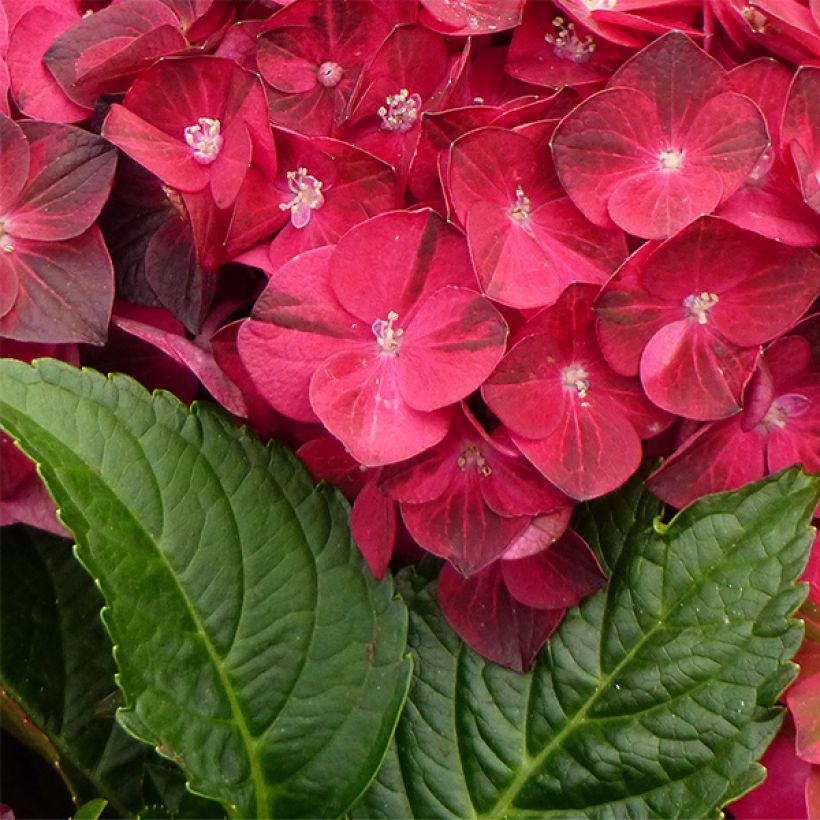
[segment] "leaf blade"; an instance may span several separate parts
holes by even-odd
[[[152,397],[128,377],[106,378],[43,359],[33,368],[7,361],[0,368],[0,419],[40,464],[45,481],[62,506],[62,518],[78,539],[78,556],[100,585],[107,603],[104,620],[115,641],[120,683],[128,702],[119,717],[128,730],[178,762],[188,774],[192,790],[219,800],[234,814],[257,816],[339,815],[361,794],[379,765],[406,692],[410,661],[402,658],[406,614],[389,586],[371,580],[349,536],[346,505],[328,488],[315,489],[301,463],[281,447],[264,448],[218,414],[196,405],[190,413],[165,393]]]

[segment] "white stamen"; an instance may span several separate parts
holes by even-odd
[[[400,328],[394,328],[393,324],[399,317],[395,311],[389,311],[387,315],[387,321],[377,318],[372,325],[372,330],[381,349],[385,354],[396,355],[400,344],[400,339],[404,334],[404,330]]]
[[[508,213],[511,218],[520,224],[527,220],[530,216],[531,202],[525,194],[521,185],[517,185],[516,190],[516,199]]]
[[[769,430],[778,429],[784,429],[787,425],[787,419],[800,416],[807,412],[811,405],[810,399],[802,394],[791,393],[780,396],[773,401],[762,422],[763,426]]]
[[[563,17],[557,16],[552,21],[553,26],[557,31],[557,35],[546,34],[544,38],[546,42],[553,46],[555,55],[561,59],[576,63],[586,63],[592,58],[596,45],[591,35],[587,35],[584,39],[580,38],[576,32],[574,23],[565,21]]]
[[[601,10],[611,10],[615,8],[616,4],[616,0],[583,0],[583,4],[586,9],[591,12]]]
[[[483,477],[489,477],[492,473],[492,469],[487,463],[479,448],[475,445],[468,445],[458,458],[457,463],[459,467],[462,471],[466,471],[469,467],[474,465],[479,474]]]
[[[660,151],[658,158],[661,170],[666,172],[677,171],[682,167],[684,155],[684,152],[671,149]]]
[[[422,101],[418,94],[410,95],[408,89],[402,89],[397,93],[386,97],[387,106],[382,106],[376,111],[382,120],[382,130],[406,133],[416,124],[421,110]]]
[[[196,125],[189,126],[184,129],[185,142],[193,149],[193,157],[199,163],[205,165],[213,163],[221,150],[224,141],[220,133],[221,125],[219,119],[206,118],[199,118]]]
[[[309,223],[312,211],[321,208],[325,201],[322,192],[323,183],[313,176],[308,174],[307,168],[301,167],[295,171],[287,172],[288,187],[294,196],[288,202],[280,203],[279,208],[284,211],[291,210],[291,224],[298,229],[302,229]]]
[[[719,297],[714,293],[704,291],[699,294],[691,294],[683,300],[683,305],[687,310],[689,316],[695,319],[701,325],[707,324],[708,320],[708,314],[711,310],[719,301]]]
[[[565,390],[574,390],[581,399],[586,398],[590,387],[590,380],[588,375],[584,368],[579,364],[575,364],[563,369],[562,374],[562,381]]]

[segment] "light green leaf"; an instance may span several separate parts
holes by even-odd
[[[114,720],[114,711],[103,708],[111,693],[116,691],[111,643],[98,616],[103,601],[90,578],[73,556],[70,541],[20,526],[3,529],[0,541],[0,615],[2,619],[2,640],[0,644],[0,682],[4,728],[10,729],[56,768],[76,802],[83,802],[102,794],[120,816],[138,811],[142,804],[143,764],[153,752],[127,735]]]
[[[107,801],[101,798],[97,798],[82,805],[75,813],[73,820],[99,820],[107,805]]]
[[[195,792],[217,799],[234,815],[254,818],[340,815],[364,791],[380,764],[406,694],[411,662],[403,657],[407,610],[393,595],[391,581],[374,582],[350,537],[346,503],[329,487],[314,488],[305,467],[283,446],[264,447],[217,412],[196,405],[189,411],[166,393],[151,397],[133,380],[118,375],[111,378],[43,359],[33,367],[14,361],[0,362],[0,422],[41,466],[42,475],[77,543],[77,555],[98,583],[107,605],[103,617],[113,640],[126,707],[119,714],[125,728],[183,767]]]
[[[806,590],[795,583],[806,561],[812,538],[809,522],[818,497],[818,482],[792,469],[736,492],[704,499],[679,515],[660,535],[652,526],[657,507],[646,499],[633,499],[639,514],[627,527],[611,525],[621,513],[602,517],[601,540],[612,537],[621,542],[603,552],[612,556],[614,575],[610,587],[571,610],[530,673],[522,675],[494,665],[467,649],[447,626],[436,603],[433,573],[403,572],[397,582],[412,612],[408,640],[414,659],[414,680],[387,767],[351,816],[358,818],[392,817],[394,806],[410,806],[403,816],[422,818],[520,817],[718,817],[720,808],[761,781],[765,771],[756,763],[780,725],[782,714],[773,704],[795,672],[789,660],[800,644],[803,626],[792,617]]]

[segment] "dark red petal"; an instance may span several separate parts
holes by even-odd
[[[419,410],[434,410],[461,400],[483,383],[503,356],[508,330],[506,323],[492,303],[474,291],[456,287],[445,287],[424,299],[406,326],[397,356],[398,384],[403,397],[413,407]]]
[[[210,176],[205,166],[198,164],[194,159],[190,148],[184,141],[181,134],[177,140],[140,118],[122,105],[113,104],[102,128],[102,135],[170,186],[183,191],[199,191],[208,184]]]
[[[534,515],[550,512],[569,503],[568,499],[552,485],[522,457],[508,455],[498,451],[488,450],[486,457],[491,473],[480,483],[482,496],[490,508],[501,515]]]
[[[427,413],[415,410],[404,401],[398,388],[395,361],[392,356],[380,355],[374,342],[372,355],[361,349],[340,352],[321,364],[313,376],[310,385],[310,400],[314,411],[331,433],[341,440],[356,459],[367,466],[376,466],[393,463],[416,455],[441,440],[448,432],[452,411],[451,407]]]
[[[298,448],[297,454],[307,467],[316,482],[327,481],[333,484],[343,492],[349,501],[353,500],[370,478],[371,471],[361,466],[349,453],[341,442],[330,436],[323,436],[309,441]]]
[[[639,467],[642,452],[641,443],[635,430],[613,403],[605,399],[597,400],[592,396],[587,400],[572,399],[565,402],[564,412],[559,416],[557,428],[547,437],[534,441],[513,434],[513,439],[521,451],[549,480],[570,497],[581,500],[597,497],[621,486]]]
[[[742,432],[740,416],[704,426],[682,444],[647,481],[647,487],[661,499],[679,509],[707,494],[735,489],[764,475],[765,436],[759,431]]]
[[[728,417],[739,411],[742,392],[754,369],[759,352],[759,348],[740,348],[728,342],[706,324],[702,325],[691,319],[684,319],[667,325],[655,334],[646,347],[641,359],[641,381],[649,399],[660,407],[674,414],[698,420],[713,420]]]
[[[501,565],[503,578],[509,592],[519,601],[531,607],[542,609],[555,609],[575,606],[584,598],[604,587],[607,579],[587,542],[570,529],[561,538],[546,549],[532,556],[518,560],[502,560]]]
[[[15,204],[25,185],[28,176],[30,157],[28,141],[19,125],[9,118],[0,113],[0,213],[5,215],[9,213]]]
[[[391,559],[396,538],[397,515],[396,510],[396,502],[389,498],[379,490],[375,477],[363,487],[354,502],[351,517],[351,531],[357,545],[364,556],[373,575],[380,579],[384,577]]]
[[[540,650],[563,619],[564,610],[545,610],[528,607],[516,601],[506,589],[498,561],[479,574],[466,579],[448,564],[443,567],[438,584],[438,598],[442,611],[450,625],[468,646],[488,659],[518,671],[527,670]]]
[[[102,138],[72,126],[39,122],[26,122],[21,126],[30,144],[30,164],[27,185],[7,218],[7,228],[12,235],[31,239],[52,241],[68,239],[86,231],[95,221],[107,199],[111,189],[117,160],[116,150]]]
[[[464,0],[456,5],[448,0],[421,0],[422,8],[419,19],[422,24],[436,31],[446,34],[475,35],[492,33],[516,27],[520,22],[525,0]]]
[[[90,107],[78,105],[68,98],[42,60],[44,54],[58,36],[78,22],[79,15],[68,9],[59,12],[36,5],[20,19],[15,27],[6,58],[8,66],[12,96],[21,112],[33,118],[64,122],[76,122],[86,118],[90,112]]]
[[[6,263],[13,267],[19,283],[19,290],[14,307],[0,319],[0,335],[23,341],[50,342],[87,342],[98,345],[105,342],[113,298],[114,284],[113,267],[100,231],[93,226],[79,236],[60,242],[38,242],[31,240],[14,240],[14,252],[3,254]]]

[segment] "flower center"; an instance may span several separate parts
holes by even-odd
[[[401,337],[404,335],[404,330],[400,328],[394,328],[394,323],[399,317],[395,311],[389,311],[387,315],[387,321],[377,318],[372,325],[372,330],[381,349],[384,353],[392,355],[397,355]]]
[[[753,32],[757,34],[763,34],[770,32],[770,24],[768,18],[760,11],[751,4],[748,4],[741,9],[741,14]]]
[[[516,188],[516,198],[515,202],[510,209],[508,213],[511,218],[520,224],[527,220],[530,216],[531,204],[530,200],[524,193],[522,186],[518,185]]]
[[[696,319],[697,323],[703,325],[708,322],[708,314],[713,307],[718,303],[719,297],[714,293],[704,291],[699,294],[691,294],[683,300],[683,305],[686,309],[689,317]]]
[[[4,221],[0,220],[0,251],[11,253],[15,250],[12,239],[5,231],[5,225]]]
[[[679,170],[682,166],[683,162],[684,152],[670,149],[660,152],[658,157],[661,170],[667,172]]]
[[[762,422],[763,426],[768,430],[785,429],[788,418],[803,415],[811,407],[811,401],[803,394],[784,394],[773,401]]]
[[[185,141],[193,150],[193,157],[199,164],[209,165],[216,159],[222,147],[224,141],[220,133],[221,125],[219,119],[206,118],[198,118],[197,124],[184,128],[184,135]]]
[[[774,161],[773,152],[767,149],[762,155],[749,175],[746,183],[753,185],[761,181],[769,171]]]
[[[397,93],[386,97],[386,106],[382,106],[376,111],[382,120],[381,129],[387,131],[405,133],[411,129],[416,123],[420,113],[422,101],[418,94],[410,95],[407,89],[402,89]]]
[[[591,59],[596,48],[593,38],[589,35],[582,39],[577,34],[574,23],[565,21],[563,17],[558,16],[553,19],[552,24],[557,33],[554,35],[547,33],[544,38],[546,42],[553,46],[556,57],[576,63],[586,63]]]
[[[583,0],[583,4],[587,11],[608,10],[614,9],[616,5],[616,0]]]
[[[590,380],[588,374],[581,365],[575,364],[563,369],[562,374],[562,381],[565,390],[574,390],[577,394],[579,398],[586,398],[590,387]]]
[[[479,448],[475,445],[470,445],[462,451],[456,462],[462,471],[465,471],[473,465],[482,477],[489,477],[492,473],[492,469],[487,463]]]
[[[282,211],[291,210],[291,224],[298,229],[302,229],[309,223],[312,211],[321,208],[325,201],[322,192],[323,183],[313,176],[308,174],[307,168],[301,167],[295,171],[287,172],[288,187],[294,196],[289,200],[278,205]]]
[[[331,88],[336,86],[342,79],[344,72],[342,67],[337,63],[330,61],[326,61],[321,64],[317,71],[317,80],[322,86]]]

